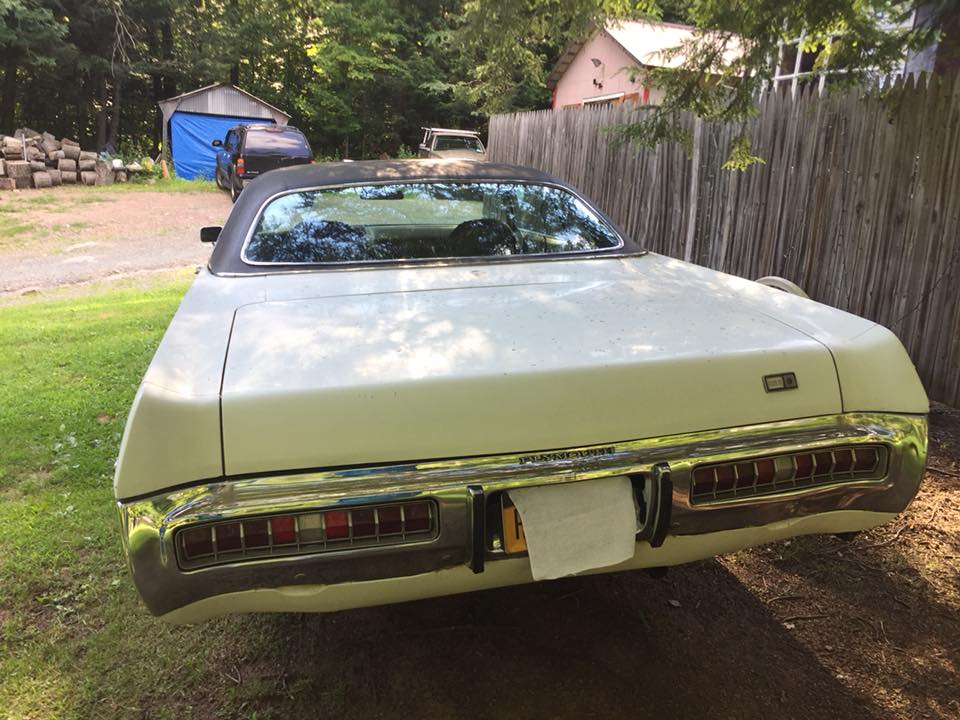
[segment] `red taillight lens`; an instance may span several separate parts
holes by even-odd
[[[349,535],[349,520],[348,511],[330,511],[324,513],[324,519],[326,530],[326,538],[330,540],[348,539]]]
[[[252,520],[243,522],[244,538],[244,545],[248,548],[260,548],[269,546],[270,540],[268,532],[268,524],[266,520]]]
[[[694,495],[701,495],[712,494],[714,490],[714,474],[712,468],[698,468],[694,473]]]
[[[193,528],[185,531],[183,539],[183,547],[187,556],[191,558],[213,554],[213,545],[211,528],[207,527]]]
[[[433,501],[415,501],[329,510],[318,510],[263,517],[252,517],[185,528],[174,536],[179,559],[188,569],[221,563],[234,563],[240,560],[312,554],[358,547],[369,548],[381,545],[398,545],[409,541],[415,542],[438,530],[438,515]]]
[[[296,542],[296,522],[294,516],[280,516],[271,518],[271,531],[273,544],[292,544]]]
[[[737,475],[736,488],[739,491],[753,486],[756,479],[754,467],[752,463],[739,463],[735,466]]]
[[[834,452],[835,465],[833,469],[837,472],[848,472],[853,468],[854,460],[853,451],[850,449],[841,449]]]
[[[404,530],[406,533],[415,532],[422,532],[430,529],[430,516],[429,505],[426,503],[418,503],[404,506]]]
[[[380,535],[398,534],[403,531],[403,523],[401,510],[400,506],[384,507],[378,510]]]
[[[756,486],[766,486],[773,483],[775,476],[775,466],[773,460],[769,459],[758,460],[756,464],[757,468],[757,477]]]
[[[814,452],[789,453],[752,460],[713,464],[695,467],[692,474],[690,490],[692,502],[709,502],[777,492],[799,490],[826,484],[867,480],[879,477],[885,472],[887,461],[886,451],[883,445],[860,446],[840,446]]]
[[[375,537],[377,533],[375,514],[374,510],[369,509],[357,510],[352,511],[352,520],[353,538]]]
[[[240,157],[236,160],[236,170],[237,174],[241,174],[241,175],[245,173],[245,163],[244,158]]]
[[[833,470],[833,455],[829,452],[819,452],[814,454],[815,468],[814,474],[818,476],[827,475]]]
[[[734,486],[734,469],[732,465],[724,465],[715,468],[717,478],[716,487],[716,492],[721,493],[732,490]]]
[[[241,547],[240,523],[231,523],[216,526],[215,530],[216,534],[216,543],[218,553],[239,550]]]
[[[874,470],[878,463],[878,454],[876,450],[872,448],[859,448],[855,450],[855,457],[853,469],[857,472],[865,472]]]

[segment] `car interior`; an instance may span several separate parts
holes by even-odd
[[[253,263],[298,264],[509,256],[584,251],[617,246],[617,237],[597,220],[587,216],[574,207],[572,200],[553,191],[517,193],[515,188],[508,191],[501,189],[468,199],[447,189],[431,189],[437,197],[407,196],[396,186],[356,188],[351,194],[295,196],[259,223],[245,250],[244,259]]]

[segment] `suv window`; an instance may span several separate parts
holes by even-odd
[[[311,149],[304,135],[299,130],[278,128],[264,129],[248,129],[246,133],[244,152],[279,154],[294,157],[311,157]]]
[[[224,149],[231,152],[235,150],[237,146],[237,133],[231,130],[227,134],[226,138],[224,142]]]

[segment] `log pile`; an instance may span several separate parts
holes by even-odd
[[[140,171],[141,167],[136,163],[124,166],[116,161],[101,158],[94,152],[82,150],[78,142],[68,138],[57,139],[52,134],[45,132],[41,133],[25,128],[16,130],[13,136],[0,135],[0,191],[31,188],[45,188],[69,184],[108,185],[117,182],[126,182],[129,173]]]

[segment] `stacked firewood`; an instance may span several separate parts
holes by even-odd
[[[44,188],[66,184],[103,185],[127,181],[129,171],[135,170],[140,166],[127,167],[116,161],[100,158],[95,152],[82,150],[76,141],[66,138],[58,140],[50,133],[40,133],[27,129],[18,129],[13,136],[0,135],[0,190],[35,188]]]

